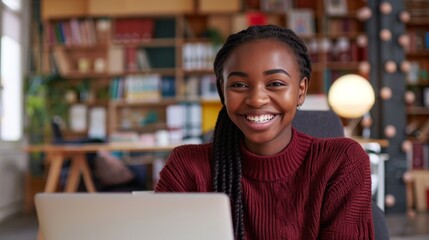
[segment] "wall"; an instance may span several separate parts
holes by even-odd
[[[24,173],[27,168],[27,163],[25,155],[20,148],[20,143],[13,143],[1,142],[0,145],[0,222],[9,216],[16,213],[21,211],[22,205],[23,193]]]
[[[0,222],[11,215],[22,211],[24,195],[24,177],[28,167],[27,155],[22,151],[23,145],[23,141],[11,142],[4,142],[0,141]],[[22,27],[20,30],[22,39],[22,57],[23,61],[22,64],[23,76],[26,76],[29,53],[29,45],[30,13],[29,13],[31,1],[22,1]]]

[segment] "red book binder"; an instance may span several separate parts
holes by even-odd
[[[424,168],[423,164],[424,162],[423,157],[423,152],[424,144],[415,142],[414,144],[413,142],[412,155],[412,160],[411,158],[412,164],[412,168],[415,169],[422,169]]]

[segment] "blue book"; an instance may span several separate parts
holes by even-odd
[[[428,51],[429,49],[429,32],[425,32],[425,42],[424,40],[425,44],[425,47]]]
[[[163,97],[174,97],[175,95],[175,78],[171,76],[166,76],[162,77],[161,87],[162,91],[161,92]]]

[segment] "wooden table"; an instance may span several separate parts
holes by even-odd
[[[173,146],[145,147],[138,143],[108,143],[106,144],[76,144],[54,145],[51,144],[27,146],[23,150],[29,153],[36,152],[42,152],[46,154],[46,162],[50,165],[47,176],[44,192],[55,192],[60,178],[60,175],[63,164],[66,159],[71,159],[71,164],[64,192],[76,192],[80,181],[80,175],[82,174],[85,186],[88,192],[96,192],[96,190],[86,158],[86,153],[95,153],[101,150],[106,151],[140,152],[161,152],[170,151],[175,147]]]
[[[99,151],[113,151],[136,152],[160,152],[171,151],[175,146],[146,147],[138,143],[108,143],[106,144],[70,144],[54,145],[50,144],[44,145],[34,145],[25,147],[24,150],[29,153],[36,152],[42,152],[46,154],[46,162],[50,165],[47,176],[44,192],[55,192],[59,181],[62,167],[65,159],[71,159],[71,165],[66,183],[65,192],[76,192],[80,181],[80,175],[82,174],[87,192],[96,192],[96,190],[86,158],[86,153],[95,153]],[[44,240],[40,230],[38,233],[38,240]]]

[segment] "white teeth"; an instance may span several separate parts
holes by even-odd
[[[253,122],[258,123],[263,123],[267,122],[273,118],[274,118],[274,115],[270,114],[263,114],[265,115],[255,116],[246,116],[246,119]]]

